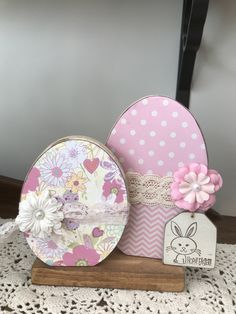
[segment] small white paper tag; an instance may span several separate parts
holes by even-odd
[[[168,221],[165,227],[164,244],[164,255],[163,260],[164,264],[193,267],[208,268],[214,268],[215,263],[216,243],[216,238],[217,230],[213,223],[202,213],[197,213],[183,212]]]

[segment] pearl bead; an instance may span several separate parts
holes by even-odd
[[[201,188],[200,184],[196,183],[195,182],[192,186],[193,191],[198,192],[202,189]]]
[[[41,210],[37,210],[35,214],[35,218],[38,220],[42,220],[45,216],[45,215],[44,211],[40,209]]]

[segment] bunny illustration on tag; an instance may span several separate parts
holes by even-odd
[[[213,268],[215,263],[216,237],[216,228],[210,220],[202,213],[197,213],[183,212],[167,222],[165,229],[164,248],[164,263],[172,265],[185,266],[198,267]]]
[[[174,257],[174,262],[178,264],[185,264],[186,262],[186,257],[195,253],[199,255],[200,257],[201,253],[201,250],[197,248],[197,244],[194,240],[193,238],[197,231],[197,223],[195,222],[190,224],[185,233],[184,235],[179,225],[176,222],[172,221],[171,224],[171,228],[172,232],[176,237],[172,240],[170,246],[166,249],[169,250],[173,250],[176,254],[175,259]]]

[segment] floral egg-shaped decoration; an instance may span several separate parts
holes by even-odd
[[[19,213],[16,220],[20,230],[24,233],[29,245],[37,257],[48,265],[59,266],[92,266],[97,264],[107,257],[116,246],[122,234],[127,221],[129,208],[124,174],[118,162],[110,150],[95,140],[83,137],[74,136],[61,139],[54,143],[42,153],[29,171],[23,186],[19,208]]]

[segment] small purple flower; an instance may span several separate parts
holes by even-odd
[[[110,161],[104,160],[106,161],[101,161],[100,166],[101,164],[101,167],[107,170],[108,170],[108,171],[104,178],[105,181],[110,181],[114,179],[117,174],[119,174],[119,172],[118,168],[114,162],[112,160]]]
[[[58,196],[54,197],[59,201],[63,204],[63,205],[67,203],[71,203],[76,202],[79,200],[79,195],[77,193],[73,193],[71,190],[67,190],[63,193],[62,197]]]
[[[64,219],[64,222],[66,226],[69,230],[76,230],[79,226],[79,222],[75,220],[71,219],[66,219],[68,218]]]

